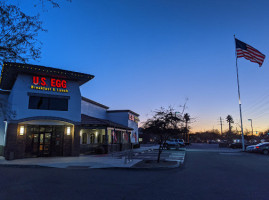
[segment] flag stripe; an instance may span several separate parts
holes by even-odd
[[[248,51],[255,55],[259,57],[263,57],[262,58],[265,56],[262,54],[256,53],[256,52],[250,49],[248,49]]]
[[[258,62],[259,60],[259,64],[263,62],[264,58],[260,58],[255,56],[255,55],[252,54],[247,51],[244,51],[240,50],[236,52],[238,52],[238,57],[247,57],[252,58],[253,61],[257,60]]]
[[[242,50],[244,51],[241,50],[241,49],[239,50],[237,50],[238,55],[242,57],[247,56],[252,57],[257,60],[261,62],[263,62],[264,58],[265,57],[262,58],[254,56],[256,55],[251,54],[247,51]]]
[[[263,61],[256,58],[250,55],[246,54],[245,54],[241,57],[246,57],[251,58],[251,59],[260,63],[264,62]]]
[[[266,57],[263,55],[262,56],[255,53],[252,53],[252,51],[248,51],[239,49],[236,50],[240,52],[241,51],[245,53],[256,57],[261,60],[262,60]]]
[[[247,56],[241,56],[247,59],[248,60],[255,62],[256,60],[251,57]],[[258,62],[256,63],[260,63],[262,62]]]
[[[262,58],[266,57],[262,54],[258,53],[255,53],[257,52],[250,49],[248,49],[250,52],[257,56],[261,58]]]
[[[241,54],[238,54],[237,58],[238,57],[239,58],[243,57],[253,62],[255,62],[261,65],[263,62],[263,60],[258,59],[248,54],[243,54],[245,53]]]

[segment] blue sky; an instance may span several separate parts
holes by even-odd
[[[71,4],[63,1],[61,9],[50,9],[46,12],[41,13],[41,17],[48,32],[40,34],[39,38],[43,42],[42,57],[39,61],[31,61],[31,63],[87,73],[95,75],[94,79],[81,87],[82,95],[106,105],[113,109],[130,109],[140,114],[141,122],[151,116],[151,111],[163,106],[171,105],[181,110],[179,106],[184,104],[186,98],[188,98],[186,111],[195,119],[191,125],[193,130],[220,129],[218,117],[225,118],[229,113],[234,117],[235,122],[239,122],[239,115],[235,63],[235,47],[233,35],[269,56],[269,43],[268,39],[269,31],[268,23],[269,15],[269,1],[240,0],[234,1],[196,0],[73,0]],[[268,84],[269,64],[267,58],[260,69],[257,64],[239,58],[238,63],[239,67],[242,105],[243,110],[244,128],[250,129],[250,124],[246,119],[253,118],[254,130],[260,131],[269,127],[268,119],[269,115],[269,88]],[[28,12],[35,12],[30,0],[18,3]],[[226,122],[224,128],[228,128]]]

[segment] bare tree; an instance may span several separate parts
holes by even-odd
[[[60,8],[60,4],[59,1],[55,0],[38,0],[34,5],[35,7],[39,5],[41,5],[43,9],[44,8],[45,8],[47,4],[51,4],[54,8]],[[65,0],[70,2],[73,0]]]
[[[36,59],[40,58],[41,51],[41,47],[42,43],[37,39],[38,34],[43,31],[47,31],[42,27],[42,22],[40,19],[38,14],[33,16],[28,15],[24,12],[17,6],[13,4],[7,3],[9,1],[1,1],[0,4],[0,63],[11,61],[27,62],[30,59]],[[43,8],[47,2],[54,7],[59,7],[59,3],[54,0],[39,0],[37,1],[33,1],[33,5],[36,6],[40,3]]]
[[[182,133],[183,120],[181,115],[179,115],[175,114],[180,112],[175,112],[175,108],[170,107],[166,109],[165,108],[161,108],[158,110],[154,111],[154,113],[153,117],[147,120],[144,125],[144,133],[149,134],[151,134],[157,136],[159,141],[159,149],[157,161],[159,164],[161,154],[164,148],[164,146],[169,137],[175,137]]]

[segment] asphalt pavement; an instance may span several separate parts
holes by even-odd
[[[269,156],[258,154],[251,154],[238,151],[237,152],[229,151],[204,151],[204,148],[193,147],[196,151],[187,151],[184,164],[179,168],[158,170],[130,169],[66,169],[44,168],[26,168],[0,167],[0,199],[41,199],[101,199],[117,200],[158,199],[164,200],[168,199],[205,200],[265,200],[269,199],[269,188],[268,184],[269,172],[268,168],[269,164]]]

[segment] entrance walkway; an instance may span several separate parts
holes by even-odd
[[[128,162],[125,156],[128,151],[122,152],[117,152],[123,154],[119,157],[112,154],[100,155],[83,155],[79,157],[46,157],[30,158],[11,160],[7,161],[2,156],[0,159],[0,165],[11,165],[15,166],[44,167],[67,168],[129,168],[142,160],[143,159],[134,159],[130,162]],[[147,151],[152,150],[157,148],[157,146],[142,146],[141,148],[132,150],[135,153],[142,153]]]

